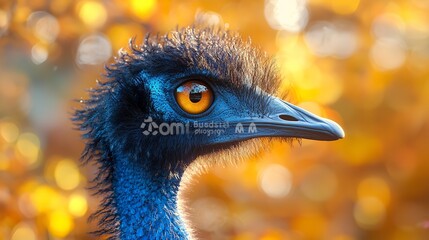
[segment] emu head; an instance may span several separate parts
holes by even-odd
[[[129,51],[122,51],[113,64],[107,67],[107,80],[92,91],[90,99],[84,103],[84,109],[77,111],[76,118],[88,142],[85,152],[88,158],[96,158],[104,164],[110,159],[124,156],[133,159],[153,159],[143,164],[170,171],[183,169],[199,156],[232,148],[245,141],[261,137],[304,138],[319,140],[334,140],[345,137],[343,130],[334,122],[314,115],[275,96],[280,80],[274,61],[261,51],[251,46],[251,42],[245,42],[236,34],[220,29],[200,29],[190,27],[170,32],[165,36],[147,37],[140,46],[131,41]]]

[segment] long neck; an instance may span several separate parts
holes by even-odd
[[[151,239],[188,239],[188,235],[185,230],[184,225],[177,211],[177,195],[180,182],[183,172],[173,174],[168,172],[157,172],[147,166],[148,159],[115,159],[115,164],[113,176],[113,189],[116,206],[117,214],[120,224],[120,240]],[[149,159],[153,162],[157,159]]]

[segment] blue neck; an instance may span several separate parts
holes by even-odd
[[[184,225],[178,214],[177,207],[177,195],[180,182],[183,172],[173,174],[155,171],[147,166],[148,159],[116,159],[113,180],[113,189],[118,219],[120,223],[120,240],[151,239],[188,239],[188,234],[186,233]]]

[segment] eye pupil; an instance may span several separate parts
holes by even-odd
[[[200,92],[196,92],[192,93],[192,92],[189,94],[189,98],[192,103],[196,103],[200,101],[202,97],[202,93]]]

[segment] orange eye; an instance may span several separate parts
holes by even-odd
[[[202,113],[208,109],[211,105],[213,101],[213,93],[211,89],[210,89],[208,85],[202,82],[194,80],[191,80],[184,83],[177,88],[175,92],[175,97],[178,104],[184,111],[190,114],[198,114]]]

